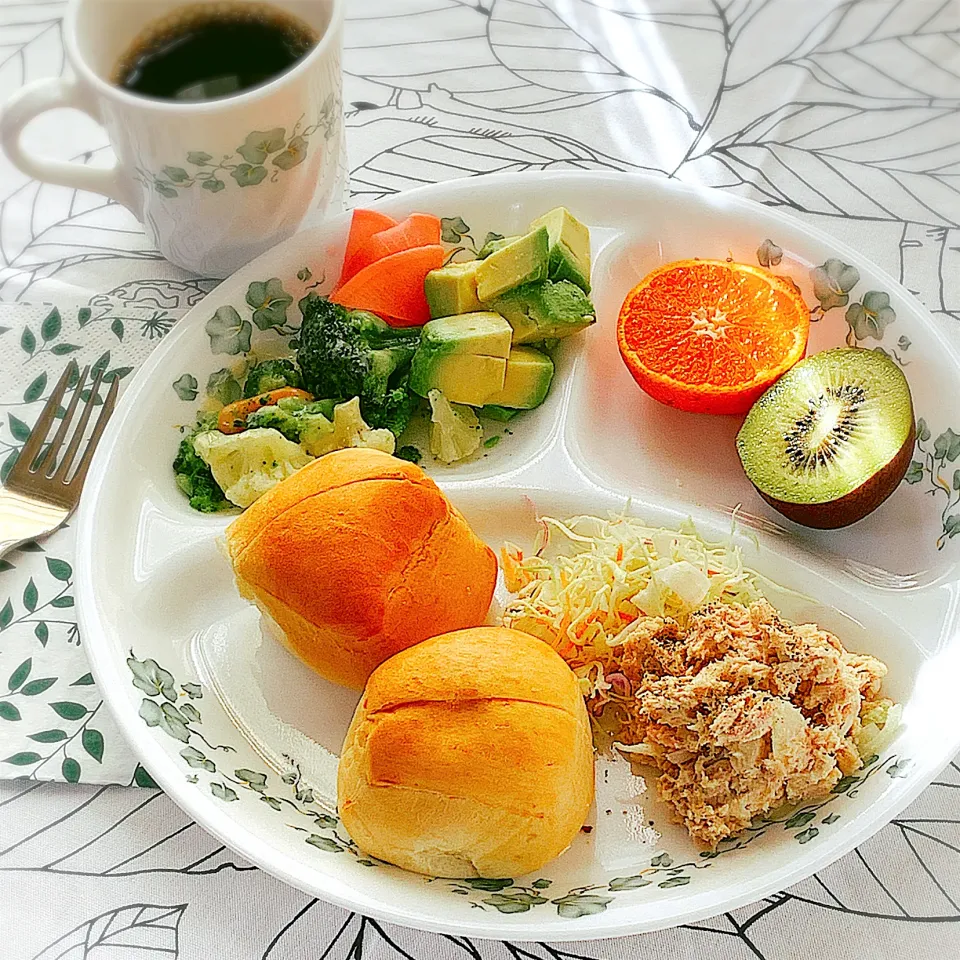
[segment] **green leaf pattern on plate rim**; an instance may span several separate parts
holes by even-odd
[[[832,309],[846,307],[844,317],[848,327],[845,339],[846,346],[861,347],[868,340],[883,341],[885,329],[896,321],[897,317],[887,292],[874,290],[865,291],[860,300],[850,303],[850,295],[861,280],[858,269],[836,258],[829,258],[809,272],[818,305],[811,310],[811,322],[818,322]],[[918,418],[916,426],[916,457],[909,465],[903,482],[909,485],[923,485],[921,489],[941,504],[941,532],[936,541],[938,549],[943,549],[947,541],[960,534],[960,465],[955,469],[947,467],[960,457],[960,435],[949,427],[935,438],[932,448],[928,445],[933,433],[924,418]],[[783,250],[769,237],[757,248],[757,259],[761,266],[768,268],[780,264],[784,256]],[[901,333],[895,346],[871,348],[887,355],[903,368],[910,364],[903,358],[913,343],[909,337]]]
[[[243,304],[222,304],[207,321],[206,328],[212,353],[245,358],[258,331],[287,338],[288,350],[294,351],[300,320],[288,320],[287,313],[294,299],[281,278],[274,277],[249,283]],[[885,328],[897,320],[887,292],[866,290],[860,301],[850,302],[850,296],[861,279],[858,269],[836,258],[829,258],[809,271],[817,304],[811,311],[811,322],[819,322],[831,309],[847,307],[845,318],[848,326],[845,341],[849,346],[861,347],[866,340],[883,340]],[[922,419],[918,421],[917,446],[920,455],[910,465],[903,482],[917,484],[927,480],[926,492],[943,499],[941,518],[942,531],[936,543],[941,550],[948,540],[960,533],[960,472],[955,471],[950,480],[942,474],[947,462],[954,462],[960,448],[936,446],[931,452],[922,446],[929,438],[929,430]],[[241,382],[246,368],[240,363],[209,374],[205,395],[223,406],[242,394]],[[441,218],[444,243],[457,244],[450,257],[466,249],[477,254],[469,226],[460,216]],[[767,269],[778,266],[788,254],[769,237],[760,242],[755,255],[759,264]],[[173,390],[182,401],[193,402],[200,392],[197,378],[187,371],[172,382]],[[304,296],[326,284],[325,274],[315,281],[310,266],[304,266],[295,275]],[[902,368],[910,365],[903,358],[913,342],[901,333],[894,348],[872,347],[892,357]],[[937,444],[953,431],[949,429],[937,438]]]
[[[131,650],[127,662],[135,688],[148,695],[141,701],[140,716],[146,723],[185,745],[178,751],[186,766],[186,780],[199,785],[202,772],[212,797],[229,804],[252,794],[277,813],[299,815],[300,823],[286,825],[302,834],[305,843],[327,854],[348,854],[364,867],[390,866],[363,853],[343,829],[338,817],[318,804],[311,789],[303,782],[299,764],[285,754],[286,767],[273,784],[270,773],[243,767],[233,768],[219,754],[236,753],[234,746],[210,743],[200,730],[201,714],[189,701],[203,699],[203,686],[193,681],[178,684],[172,674],[151,658],[139,660]],[[470,878],[459,880],[429,878],[425,882],[442,884],[453,894],[467,898],[472,908],[508,913],[525,913],[536,907],[552,905],[560,918],[573,919],[603,912],[618,894],[653,886],[662,890],[688,885],[718,857],[743,848],[778,827],[790,832],[798,843],[804,844],[841,818],[834,810],[821,817],[821,811],[843,796],[854,798],[864,783],[882,769],[891,777],[907,776],[908,761],[892,756],[882,761],[874,755],[858,773],[841,779],[827,798],[776,817],[759,819],[740,837],[722,843],[716,851],[702,851],[697,859],[676,863],[670,854],[661,850],[650,858],[648,865],[632,875],[616,877],[604,883],[576,887],[559,894],[550,889],[555,881],[542,876],[529,883],[516,883],[513,878]],[[137,782],[150,775],[143,771]]]
[[[212,354],[236,357],[236,361],[208,374],[204,396],[221,407],[242,397],[242,382],[251,363],[254,342],[265,336],[286,339],[285,352],[291,355],[296,349],[300,318],[287,318],[295,297],[278,276],[250,282],[246,289],[243,303],[220,305],[206,321],[205,327]],[[171,385],[179,400],[194,402],[200,394],[199,379],[191,372],[183,372]],[[324,272],[316,280],[310,267],[303,266],[297,273],[300,301],[326,283]],[[276,355],[276,349],[271,346],[270,356]]]
[[[351,853],[363,865],[375,865],[360,853],[353,841],[343,835],[337,818],[316,805],[312,791],[303,784],[299,766],[291,759],[275,790],[268,774],[243,767],[232,769],[222,755],[236,753],[235,748],[228,744],[213,744],[203,735],[201,708],[196,705],[204,696],[203,686],[195,680],[177,684],[172,674],[151,658],[138,659],[131,650],[127,662],[133,686],[146,695],[141,700],[139,715],[149,727],[154,727],[185,746],[178,751],[188,770],[187,780],[199,784],[201,773],[206,775],[207,788],[214,797],[226,803],[238,801],[245,791],[259,795],[259,800],[276,811],[299,814],[310,827],[290,825],[292,829],[305,833],[304,841],[322,850]],[[150,776],[144,770],[137,782]]]
[[[947,542],[960,532],[960,463],[953,467],[960,456],[960,435],[949,427],[934,438],[931,429],[924,418],[918,418],[916,426],[916,458],[909,464],[904,482],[913,485],[922,485],[921,489],[941,504],[941,533],[937,540],[937,549],[943,549]]]
[[[896,312],[890,304],[890,295],[883,291],[869,290],[863,293],[859,301],[850,302],[850,298],[861,279],[857,268],[837,258],[829,258],[808,271],[817,303],[811,311],[811,322],[817,322],[833,309],[846,307],[845,317],[848,327],[845,339],[847,346],[856,347],[866,340],[882,341],[886,327],[896,321]],[[784,250],[768,237],[762,241],[756,252],[758,264],[767,269],[779,265],[784,259]],[[912,342],[902,335],[897,344],[901,352],[906,352]],[[901,357],[892,349],[886,352],[899,364],[905,365]]]

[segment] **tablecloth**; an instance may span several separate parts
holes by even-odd
[[[900,278],[955,337],[960,332],[960,2],[937,0],[348,0],[344,93],[352,202],[359,205],[420,184],[497,171],[562,169],[639,171],[719,188],[776,205],[848,242]],[[688,928],[638,938],[563,946],[477,942],[395,929],[317,902],[246,865],[193,824],[159,791],[126,748],[90,676],[72,609],[72,533],[69,527],[41,544],[28,544],[0,563],[0,779],[0,797],[0,927],[5,958],[269,957],[576,958],[679,957],[850,958],[876,952],[913,958],[956,956],[955,924],[960,918],[960,768],[954,763],[917,803],[871,841],[820,875],[766,901]],[[187,275],[161,260],[129,212],[104,198],[29,181],[0,157],[0,477],[9,468],[62,364],[72,356],[125,380],[214,281]],[[60,0],[0,0],[0,99],[28,80],[64,72]],[[41,118],[25,134],[34,150],[93,164],[110,162],[103,132],[85,117],[72,113]]]

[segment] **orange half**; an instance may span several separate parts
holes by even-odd
[[[617,322],[620,354],[637,383],[656,400],[685,411],[716,414],[746,413],[763,392],[805,355],[811,315],[797,287],[788,279],[772,275],[762,268],[734,262],[711,260],[682,260],[665,265],[648,274],[626,297]]]

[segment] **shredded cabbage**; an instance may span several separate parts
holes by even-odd
[[[618,688],[623,679],[613,664],[611,649],[625,641],[643,616],[672,617],[683,627],[692,612],[708,602],[749,604],[763,598],[756,574],[744,568],[740,551],[734,541],[710,542],[701,538],[690,520],[676,531],[652,527],[633,517],[614,515],[607,519],[583,515],[563,521],[544,516],[532,556],[509,542],[502,550],[502,563],[507,589],[518,596],[505,607],[503,625],[532,634],[551,644],[577,673],[584,697],[598,698],[598,705],[629,693]]]
[[[901,724],[902,712],[902,705],[894,703],[887,698],[874,704],[868,709],[862,711],[859,718],[862,725],[860,730],[854,739],[859,753],[864,758],[882,753],[892,742]]]

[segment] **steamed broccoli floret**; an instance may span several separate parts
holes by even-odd
[[[303,374],[306,388],[316,396],[338,398],[357,396],[370,369],[369,350],[365,342],[360,339],[344,308],[321,297],[311,297],[303,302],[303,319],[300,330],[297,360]]]
[[[208,411],[204,412],[198,411],[196,425],[192,431],[193,436],[206,431],[213,430],[218,428],[219,414],[217,411]]]
[[[305,403],[297,398],[284,398],[275,405],[262,407],[250,414],[247,419],[247,428],[272,428],[283,434],[286,438],[295,442],[302,442],[305,438],[332,432],[333,401]]]
[[[329,420],[333,420],[334,411],[338,401],[332,397],[328,399],[322,399],[313,401],[305,406],[304,411],[307,413],[317,413],[321,414]]]
[[[313,432],[307,428],[302,436],[301,445],[312,456],[319,457],[331,451],[351,447],[362,447],[381,450],[393,454],[395,447],[395,436],[387,429],[372,429],[361,416],[359,399],[355,397],[350,400],[339,404],[335,408],[332,422],[325,430]]]
[[[216,481],[209,466],[196,452],[194,441],[199,434],[212,429],[208,417],[200,420],[194,430],[181,441],[173,465],[177,487],[189,498],[189,503],[192,508],[201,512],[217,512],[232,506],[226,498],[223,490]],[[215,414],[212,421],[215,429]]]
[[[409,328],[393,328],[383,320],[375,314],[365,310],[348,310],[348,317],[358,330],[366,336],[375,340],[378,338],[395,339],[399,336],[409,334]]]
[[[418,465],[422,460],[422,452],[415,445],[405,445],[396,450],[394,456],[399,459],[408,461]]]
[[[405,431],[421,399],[409,389],[408,376],[404,375],[395,387],[390,388],[382,399],[378,401],[370,399],[362,406],[366,422],[372,427],[389,429],[397,438]]]
[[[279,430],[286,438],[299,443],[300,424],[295,412],[290,412],[277,405],[269,405],[258,409],[248,416],[246,422],[246,428],[251,429],[263,428]]]
[[[266,392],[284,387],[302,388],[303,382],[300,372],[291,360],[285,359],[270,359],[258,363],[248,372],[244,387],[244,397],[249,398]]]
[[[394,329],[373,314],[363,311],[349,312],[323,297],[309,297],[301,301],[303,315],[297,357],[306,389],[320,397],[343,399],[359,397],[364,418],[369,425],[385,427],[396,433],[403,431],[416,404],[402,375],[407,369],[420,338],[420,329]]]

